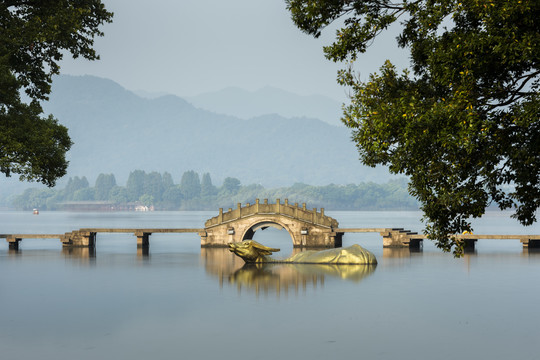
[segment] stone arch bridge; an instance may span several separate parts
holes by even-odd
[[[305,203],[300,207],[297,202],[293,205],[289,204],[287,198],[283,204],[278,198],[275,204],[269,204],[267,198],[261,204],[258,198],[254,204],[247,204],[243,207],[239,202],[236,209],[230,209],[224,213],[220,207],[218,216],[209,219],[205,224],[205,232],[201,233],[201,247],[224,247],[231,242],[238,242],[252,238],[257,230],[272,227],[286,230],[291,236],[294,247],[341,247],[343,234],[334,230],[338,228],[338,221],[324,214],[324,207],[319,211],[315,208],[311,210],[307,209]]]
[[[62,243],[63,247],[72,248],[78,247],[95,248],[96,238],[97,233],[131,233],[135,235],[138,248],[142,249],[142,254],[148,254],[149,240],[151,235],[155,233],[199,233],[202,247],[227,247],[229,243],[253,238],[256,231],[272,226],[280,229],[284,229],[290,234],[294,247],[318,248],[325,247],[331,248],[342,246],[342,238],[345,233],[379,233],[382,237],[383,247],[400,247],[419,248],[428,236],[400,228],[339,228],[338,221],[324,214],[324,208],[308,210],[304,202],[300,207],[297,202],[293,205],[289,204],[287,198],[283,204],[278,198],[275,204],[269,204],[267,198],[262,203],[257,199],[254,204],[247,204],[243,207],[239,202],[236,209],[229,209],[225,212],[221,208],[218,215],[206,221],[204,228],[84,228],[61,234],[0,234],[0,238],[5,238],[11,250],[18,251],[21,240],[31,238],[35,239],[58,238]],[[524,248],[540,248],[540,235],[502,235],[458,234],[453,236],[464,243],[466,249],[474,249],[476,241],[480,239],[515,239],[520,240]]]

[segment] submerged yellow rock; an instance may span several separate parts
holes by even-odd
[[[262,262],[275,263],[286,263],[325,264],[354,264],[359,265],[368,264],[372,265],[377,263],[376,257],[369,251],[356,244],[346,248],[335,248],[321,251],[311,250],[302,252],[283,260],[277,260],[270,257],[271,253],[281,250],[279,249],[267,247],[253,240],[244,240],[243,242],[229,243],[229,250],[239,256],[247,263],[258,263]]]

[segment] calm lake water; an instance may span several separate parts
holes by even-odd
[[[426,242],[420,252],[383,250],[381,236],[373,234],[345,234],[344,247],[356,242],[375,253],[380,263],[376,268],[272,265],[262,268],[245,268],[242,261],[224,249],[201,249],[197,234],[158,234],[150,236],[150,249],[147,257],[137,252],[135,236],[128,234],[98,234],[95,255],[83,250],[64,251],[58,239],[22,240],[19,252],[10,251],[3,238],[0,243],[0,358],[5,359],[291,359],[491,359],[538,359],[540,284],[540,253],[524,250],[518,240],[480,240],[474,253],[457,260]],[[204,221],[217,213],[211,212],[93,213],[43,212],[37,216],[24,212],[0,212],[0,233],[62,233],[83,227],[203,227]],[[406,227],[416,232],[422,229],[419,212],[326,212],[344,227]],[[540,234],[540,225],[522,228],[505,213],[491,213],[476,224],[475,233],[512,234]],[[255,239],[269,246],[281,248],[284,257],[293,251],[289,233],[270,228],[256,233]]]

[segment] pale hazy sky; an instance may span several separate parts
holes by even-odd
[[[344,65],[331,63],[323,55],[322,46],[331,42],[335,34],[335,27],[327,28],[319,40],[303,33],[294,26],[283,0],[104,0],[107,9],[115,13],[113,23],[103,27],[106,36],[96,39],[95,46],[102,60],[91,62],[81,59],[76,60],[66,59],[62,64],[61,73],[79,75],[89,74],[112,79],[128,89],[170,93],[181,96],[190,96],[234,86],[253,91],[268,85],[303,95],[316,94],[326,95],[340,101],[346,100],[346,89],[336,84],[336,71]],[[397,63],[407,61],[403,53],[397,52],[393,35],[384,37],[370,49],[369,55],[364,57],[359,70],[364,77],[374,71],[389,57]]]

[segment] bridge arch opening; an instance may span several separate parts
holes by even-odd
[[[293,240],[291,235],[288,230],[278,223],[269,221],[264,221],[255,224],[248,229],[243,236],[242,240],[252,239],[262,244],[270,247],[279,248],[280,252],[274,254],[274,258],[285,258],[290,256],[293,252]]]

